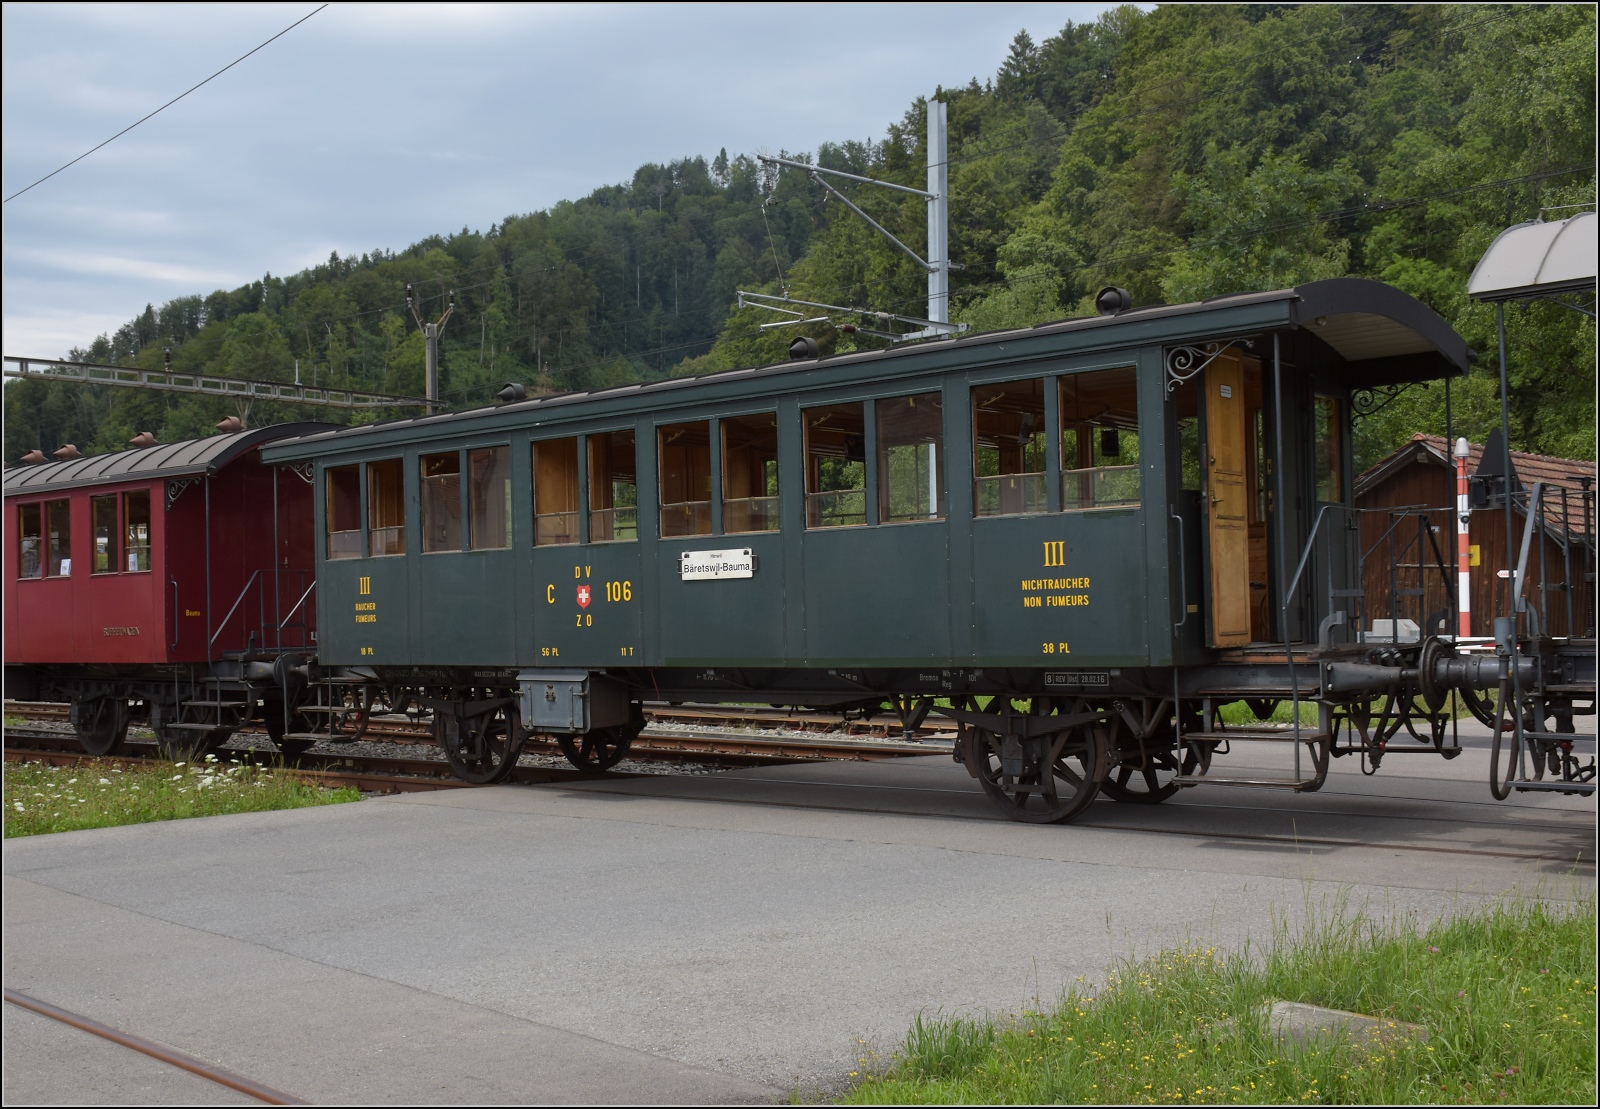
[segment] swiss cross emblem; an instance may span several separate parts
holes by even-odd
[[[591,602],[591,589],[589,585],[578,585],[576,591],[576,600],[580,608],[587,608]]]

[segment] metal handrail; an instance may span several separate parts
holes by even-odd
[[[270,570],[259,569],[253,572],[228,612],[211,635],[208,644],[208,654],[254,586],[264,573],[280,574],[286,571],[275,568]],[[280,633],[278,645],[281,649],[281,633],[315,589],[315,578],[290,611],[271,626]],[[262,630],[266,630],[267,624],[263,617],[262,622]],[[288,571],[304,574],[306,570]]]
[[[237,610],[262,572],[259,568],[247,581],[233,605],[208,640],[208,654],[218,638],[226,627]]]
[[[287,615],[285,615],[279,625],[280,629],[288,624],[290,620],[315,590],[316,586],[316,581],[314,577],[311,584],[305,591]]]

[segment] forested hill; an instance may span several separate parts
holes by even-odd
[[[1498,231],[1544,211],[1553,220],[1595,204],[1595,9],[1587,5],[1190,6],[1114,11],[1037,43],[1020,33],[992,79],[935,92],[950,107],[951,257],[963,267],[955,277],[952,316],[983,330],[1087,313],[1091,293],[1108,282],[1129,287],[1136,303],[1185,300],[1344,275],[1379,277],[1435,306],[1480,352],[1493,353],[1493,313],[1464,299],[1465,277]],[[564,390],[777,360],[796,329],[756,330],[773,315],[734,308],[737,289],[787,291],[810,300],[924,314],[925,277],[896,249],[797,171],[773,176],[744,154],[642,166],[630,181],[480,230],[432,237],[400,251],[382,249],[227,291],[178,298],[71,352],[72,358],[156,367],[168,345],[176,368],[251,378],[302,378],[420,396],[423,340],[403,307],[403,285],[414,283],[432,319],[451,288],[459,304],[443,339],[442,390],[452,406],[482,404],[506,380]],[[1510,311],[1515,445],[1548,454],[1594,458],[1594,323],[1556,304]],[[4,389],[7,454],[73,441],[86,450],[119,450],[138,429],[169,439],[206,433],[226,402],[22,382]],[[820,164],[921,187],[925,180],[924,101],[918,101],[876,141],[826,144],[813,155]],[[1370,461],[1417,430],[1442,431],[1442,389],[1414,389],[1359,426],[1361,462]],[[863,186],[851,191],[864,210],[916,247],[926,239],[921,199]],[[1488,357],[1454,396],[1457,428],[1480,439],[1499,415]],[[827,352],[882,342],[819,323],[808,328]],[[251,423],[301,414],[258,404]]]

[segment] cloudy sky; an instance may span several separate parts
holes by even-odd
[[[1111,5],[990,3],[982,5],[332,5],[217,79],[76,165],[3,205],[3,353],[55,358],[174,296],[236,286],[267,273],[290,274],[330,255],[402,248],[429,234],[476,228],[629,178],[637,165],[697,154],[812,150],[824,140],[879,138],[917,96],[993,74],[1019,28],[1042,40],[1068,22],[1090,22]],[[5,197],[94,146],[316,8],[302,5],[4,5],[3,15],[3,187]]]

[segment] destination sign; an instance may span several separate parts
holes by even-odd
[[[683,552],[680,557],[681,580],[688,581],[752,578],[755,571],[755,559],[750,548],[734,550],[700,551]]]

